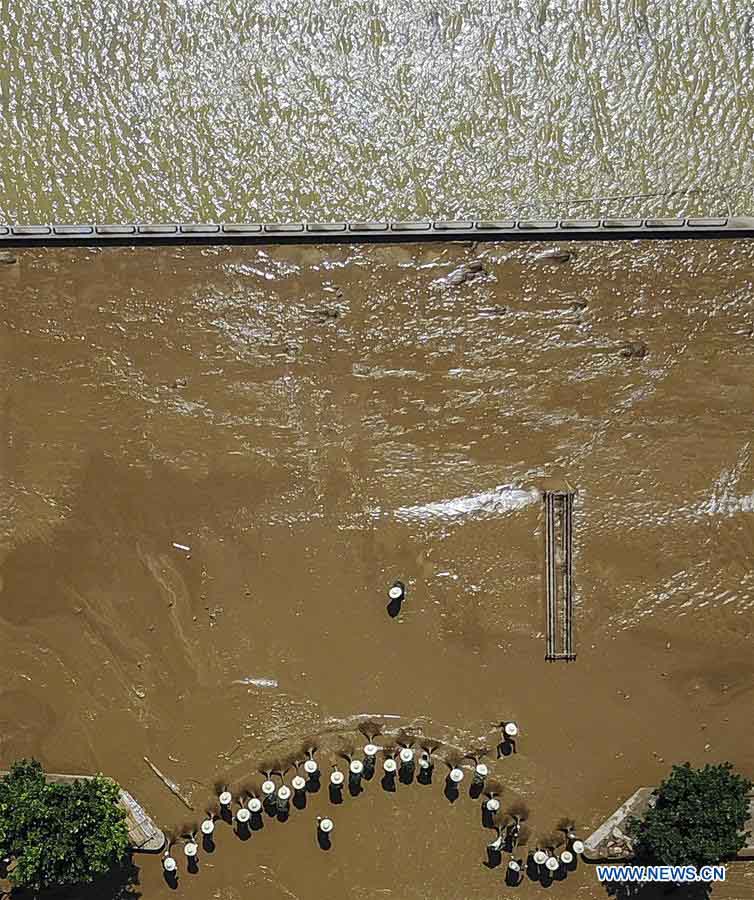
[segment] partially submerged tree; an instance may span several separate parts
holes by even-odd
[[[14,887],[40,889],[53,886],[91,883],[124,861],[128,844],[128,836],[124,812],[118,805],[119,788],[115,783],[101,776],[71,783],[47,783],[40,762],[22,760],[13,764],[8,775],[0,781],[0,859],[10,859],[8,874]]]
[[[628,824],[628,832],[633,837],[637,856],[664,865],[712,865],[734,855],[744,846],[747,836],[743,829],[748,816],[748,795],[752,788],[752,782],[734,772],[732,764],[707,765],[693,770],[689,763],[673,766],[671,774],[655,792],[656,802],[642,819],[632,818]]]

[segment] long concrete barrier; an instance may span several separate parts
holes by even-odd
[[[352,243],[445,240],[507,241],[702,238],[754,238],[754,217],[734,216],[730,217],[655,218],[534,219],[352,222],[208,223],[181,224],[177,223],[0,225],[0,246],[68,246],[279,243],[324,242]]]

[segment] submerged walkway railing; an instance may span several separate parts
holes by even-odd
[[[573,569],[573,492],[546,491],[544,495],[546,528],[546,660],[572,660],[576,658],[573,635],[573,600],[572,591]]]
[[[235,223],[168,223],[0,225],[0,246],[106,245],[213,244],[329,242],[345,243],[444,240],[522,241],[527,240],[584,240],[754,237],[754,217],[732,216],[728,217],[654,218],[536,219],[398,221]]]

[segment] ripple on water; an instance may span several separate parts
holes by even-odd
[[[491,217],[516,209],[523,215],[717,213],[750,211],[754,118],[745,103],[750,84],[750,21],[746,5],[713,0],[706,3],[644,4],[636,15],[620,0],[588,5],[524,3],[496,5],[440,0],[429,15],[407,15],[401,4],[355,4],[345,0],[286,0],[249,5],[230,0],[116,6],[105,1],[56,0],[45,4],[5,3],[0,14],[0,40],[7,49],[8,89],[1,128],[7,189],[0,189],[0,219],[25,221],[126,220],[263,220],[348,218]],[[596,196],[608,198],[598,203],[564,203]]]

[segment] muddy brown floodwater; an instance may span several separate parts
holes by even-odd
[[[754,243],[700,242],[574,244],[567,263],[536,260],[540,246],[467,244],[24,251],[0,272],[2,543],[0,561],[0,763],[33,753],[52,771],[106,771],[130,789],[166,827],[186,822],[186,811],[142,762],[146,754],[203,810],[217,778],[241,786],[265,757],[286,755],[308,735],[323,736],[320,764],[325,773],[365,714],[443,742],[442,750],[491,746],[490,768],[504,784],[503,803],[524,798],[535,837],[569,814],[584,835],[636,787],[659,782],[673,761],[730,761],[752,775],[754,481],[752,396]],[[493,898],[503,894],[503,867],[488,869],[479,801],[468,798],[468,775],[456,804],[443,796],[444,765],[439,760],[433,785],[400,785],[393,795],[371,780],[362,795],[332,807],[323,789],[284,824],[271,820],[245,843],[218,825],[217,848],[192,876],[179,859],[178,896],[229,900],[295,898]],[[561,485],[575,490],[576,663],[545,663],[542,488]],[[584,863],[546,895],[587,900],[607,896]],[[169,896],[157,857],[139,856],[141,896],[154,900]],[[735,900],[754,896],[754,868],[741,863],[713,896]],[[518,753],[496,760],[494,722],[507,717],[521,725]],[[318,849],[314,822],[327,808],[336,822],[330,851]],[[407,583],[407,597],[398,616],[386,613],[387,589],[396,578]],[[461,284],[447,275],[475,258],[486,270]],[[517,891],[521,898],[544,897],[545,889],[527,881]],[[628,342],[643,342],[649,352],[626,358]]]

